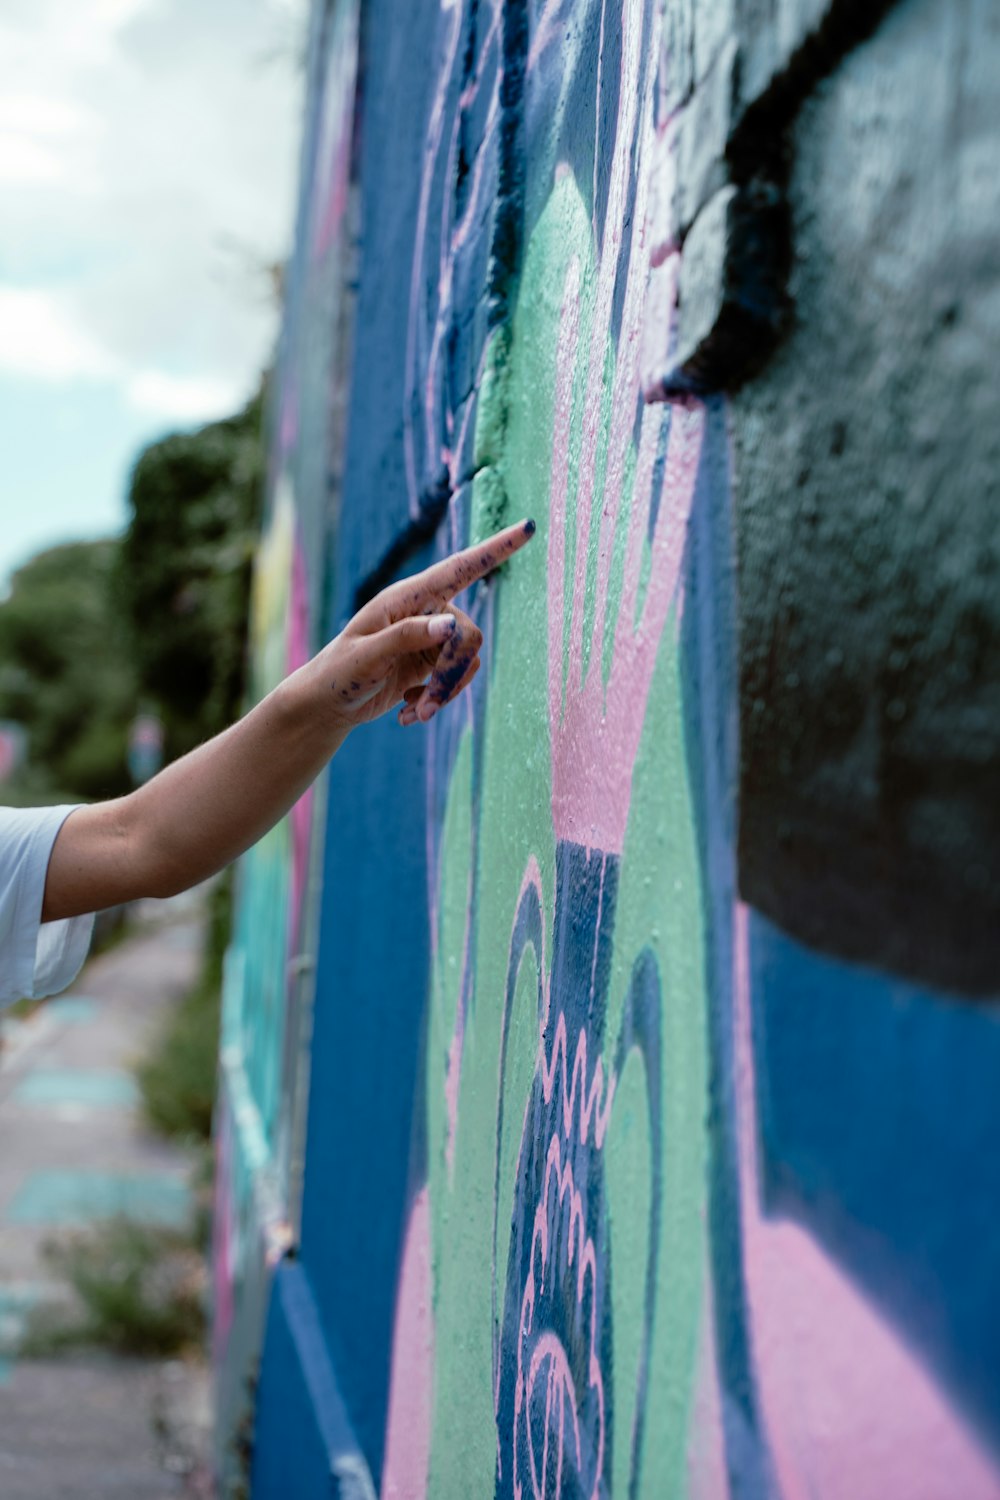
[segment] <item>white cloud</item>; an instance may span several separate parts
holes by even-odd
[[[57,294],[0,286],[0,373],[62,385],[83,381],[109,382],[118,385],[134,410],[182,423],[229,415],[247,398],[248,386],[245,380],[198,374],[180,375],[153,367],[137,368],[111,354],[86,332]]]
[[[290,243],[301,110],[302,0],[33,0],[3,0],[0,27],[0,179],[4,194],[4,233],[0,248],[0,368],[33,379],[110,379],[120,382],[132,403],[179,419],[216,415],[223,391],[236,403],[251,391],[271,351],[278,319],[263,268],[283,258]]]
[[[113,361],[99,343],[81,327],[55,296],[38,290],[0,286],[0,369],[9,374],[22,374],[32,378],[62,382],[80,378],[106,378],[114,372]]]
[[[130,377],[126,383],[126,395],[136,409],[182,423],[225,416],[232,413],[247,393],[232,384],[210,378],[178,377],[156,370],[147,370]]]
[[[15,134],[0,131],[0,183],[57,181],[62,174],[61,164],[56,153],[37,142],[19,137]]]
[[[29,136],[56,137],[75,134],[94,125],[94,114],[74,106],[67,100],[41,94],[14,92],[0,97],[0,131],[23,137]]]

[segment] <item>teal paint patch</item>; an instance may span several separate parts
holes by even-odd
[[[22,1284],[17,1286],[0,1287],[0,1339],[6,1330],[6,1319],[19,1316],[36,1304],[42,1294],[42,1288],[31,1284]]]
[[[51,1107],[69,1104],[100,1108],[133,1106],[138,1102],[139,1094],[134,1080],[126,1073],[114,1071],[95,1071],[40,1069],[25,1076],[14,1091],[13,1098],[17,1103]]]
[[[118,1216],[178,1228],[186,1226],[191,1212],[191,1196],[186,1182],[165,1174],[137,1176],[86,1171],[44,1170],[31,1175],[16,1194],[7,1215],[8,1223],[27,1225],[83,1224]]]
[[[78,996],[68,996],[49,1001],[46,1008],[49,1015],[55,1020],[61,1022],[74,1023],[89,1022],[95,1018],[98,1002],[88,997]]]
[[[16,1353],[23,1337],[26,1318],[31,1309],[41,1300],[42,1290],[29,1284],[19,1286],[0,1288],[0,1386],[8,1385],[12,1377],[16,1359]]]

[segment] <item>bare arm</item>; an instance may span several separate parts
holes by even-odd
[[[79,808],[64,822],[51,853],[42,920],[70,917],[143,896],[166,896],[187,888],[227,865],[275,824],[311,784],[353,728],[401,704],[401,723],[425,722],[462,691],[478,670],[481,632],[461,610],[447,607],[455,594],[493,570],[531,537],[535,525],[525,521],[380,593],[312,660],[289,677],[239,722],[166,769],[141,788],[120,800]]]

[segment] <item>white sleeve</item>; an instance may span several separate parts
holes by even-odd
[[[93,914],[42,924],[41,917],[47,868],[57,833],[74,807],[62,806],[37,809],[0,808],[0,1007],[22,998],[40,998],[65,988],[75,978],[87,954],[93,926]]]

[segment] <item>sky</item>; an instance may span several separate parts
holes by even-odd
[[[252,394],[273,347],[279,314],[268,267],[285,259],[291,241],[303,96],[302,59],[307,0],[2,0],[0,7],[0,595],[13,569],[46,546],[121,530],[130,468],[142,446],[164,434],[233,413]]]

